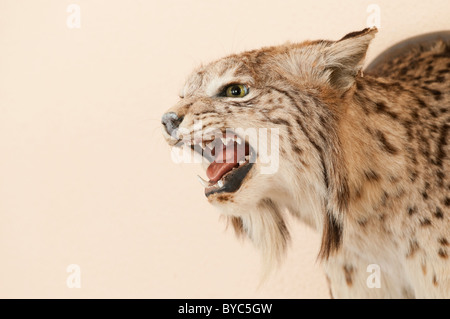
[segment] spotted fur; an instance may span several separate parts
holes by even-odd
[[[433,47],[410,52],[391,61],[371,74],[363,74],[362,67],[367,49],[377,30],[373,28],[349,34],[338,41],[311,41],[264,48],[226,57],[198,69],[189,78],[180,95],[180,102],[170,110],[184,119],[180,126],[192,132],[194,122],[201,119],[204,127],[225,128],[279,128],[281,161],[278,171],[271,175],[260,174],[260,164],[255,164],[239,190],[233,194],[208,196],[208,200],[220,209],[236,232],[249,238],[262,251],[268,266],[280,260],[289,242],[289,233],[284,214],[288,212],[323,234],[320,253],[333,297],[371,297],[375,298],[450,297],[450,162],[449,158],[450,112],[450,43],[437,42]],[[250,93],[242,99],[216,98],[218,91],[231,82],[249,85]],[[366,270],[369,264],[378,264],[381,270],[381,288],[369,288],[365,282],[369,274]]]

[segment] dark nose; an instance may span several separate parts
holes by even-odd
[[[172,112],[169,112],[162,115],[162,123],[165,127],[166,130],[168,134],[172,135],[177,128],[178,128],[184,117],[178,117],[176,113]]]

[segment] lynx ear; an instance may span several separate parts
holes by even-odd
[[[371,41],[375,36],[378,31],[374,26],[373,28],[367,28],[361,31],[349,33],[338,41],[334,42],[324,50],[324,57],[323,61],[324,74],[327,78],[329,84],[334,88],[343,92],[349,89],[353,84],[357,75],[359,74],[363,66],[365,56],[369,45]]]
[[[329,85],[333,88],[343,93],[351,87],[355,81],[357,75],[361,71],[366,53],[370,42],[374,37],[377,32],[377,28],[367,28],[361,31],[348,34],[338,41],[307,41],[303,43],[291,45],[286,54],[282,54],[277,57],[276,64],[280,67],[283,74],[287,73],[303,81],[320,85]]]

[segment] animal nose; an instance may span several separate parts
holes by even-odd
[[[162,123],[164,126],[168,134],[171,135],[178,128],[184,117],[183,116],[179,117],[176,113],[173,112],[169,112],[162,115]]]

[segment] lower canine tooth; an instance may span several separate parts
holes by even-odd
[[[203,179],[203,178],[198,175],[197,176],[197,177],[199,181],[202,185],[202,186],[206,188],[207,187],[209,186],[209,183]]]
[[[219,187],[223,187],[224,184],[222,180],[219,180],[217,184],[218,184]]]

